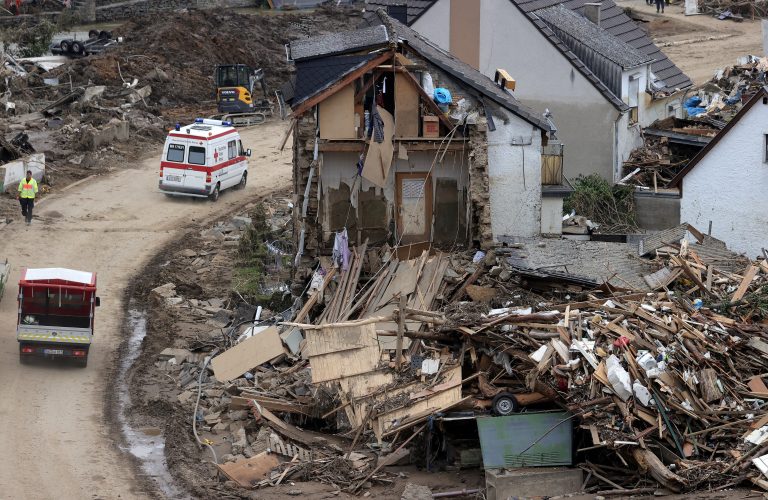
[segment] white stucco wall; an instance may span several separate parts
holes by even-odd
[[[542,197],[541,214],[541,234],[545,236],[562,235],[563,198],[559,196],[556,197]]]
[[[627,119],[579,72],[562,55],[509,0],[481,0],[480,57],[479,71],[492,78],[497,68],[504,68],[516,79],[517,85],[514,95],[526,105],[539,112],[549,109],[558,128],[558,137],[566,146],[564,173],[567,178],[574,179],[578,176],[596,173],[609,180],[618,180],[621,176],[621,163],[632,149],[642,144],[638,127],[630,126]],[[450,51],[450,2],[459,0],[439,0],[414,23],[414,28],[442,48]],[[657,119],[668,116],[665,103],[647,99],[645,91],[649,76],[646,67],[626,71],[625,79],[631,74],[641,73],[638,118],[641,125],[645,127]],[[619,98],[628,101],[626,89]]]
[[[768,106],[759,101],[740,120],[682,180],[681,221],[691,223],[700,230],[706,232],[712,220],[712,236],[724,241],[731,250],[743,253],[753,259],[762,254],[761,249],[768,246],[768,167],[765,161],[765,134],[768,134]]]
[[[619,113],[587,79],[573,67],[510,1],[482,0],[481,13],[480,68],[482,73],[492,78],[497,68],[505,68],[516,81],[517,87],[513,94],[524,104],[539,112],[549,109],[558,128],[558,138],[565,144],[564,175],[571,180],[578,176],[596,173],[612,181],[615,168],[615,122]],[[431,15],[429,10],[421,18]]]
[[[515,116],[510,114],[506,125],[501,118],[493,117],[497,130],[488,132],[488,153],[489,187],[491,210],[491,227],[495,239],[501,236],[517,236],[528,237],[537,236],[541,229],[541,133],[530,124]]]
[[[446,50],[450,50],[450,4],[451,0],[437,0],[411,27],[416,30],[438,46]]]

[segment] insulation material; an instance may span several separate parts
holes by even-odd
[[[381,107],[378,108],[384,125],[384,140],[381,144],[372,140],[368,148],[362,173],[362,177],[379,187],[385,187],[386,183],[392,163],[394,152],[393,140],[394,128],[394,119],[391,114]]]
[[[354,89],[352,85],[349,85],[338,92],[329,97],[319,104],[319,115],[320,135],[321,139],[355,139],[357,134],[355,128],[354,105]]]

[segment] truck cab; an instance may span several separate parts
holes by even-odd
[[[160,166],[159,188],[162,193],[172,196],[184,196],[206,198],[216,201],[221,191],[234,187],[244,188],[247,182],[248,170],[248,159],[252,151],[244,149],[238,131],[229,122],[217,120],[197,118],[195,123],[185,126],[178,125],[169,133],[164,146]]]
[[[24,269],[19,285],[17,329],[17,339],[19,346],[20,362],[24,363],[32,357],[59,358],[67,358],[75,360],[79,366],[86,367],[94,330],[94,312],[100,301],[96,294],[96,273],[59,268]]]

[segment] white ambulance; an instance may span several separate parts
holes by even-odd
[[[245,188],[249,168],[247,159],[251,154],[251,150],[244,149],[239,133],[229,122],[198,118],[195,123],[185,126],[178,125],[169,134],[164,145],[160,167],[159,190],[167,195],[209,198],[213,201],[217,200],[221,191],[233,187]]]

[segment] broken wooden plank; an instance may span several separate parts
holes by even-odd
[[[278,331],[276,327],[271,327],[243,341],[212,359],[211,364],[217,380],[221,382],[225,382],[239,377],[250,370],[281,355],[285,352]]]
[[[755,265],[751,265],[750,267],[744,275],[742,280],[739,286],[732,296],[730,300],[731,303],[737,302],[741,300],[748,290],[749,286],[759,270],[759,267]]]
[[[268,477],[270,472],[275,468],[280,465],[280,461],[276,455],[266,452],[262,452],[250,458],[243,459],[233,462],[222,464],[216,464],[220,471],[229,479],[235,482],[242,487],[248,489],[252,488],[260,481]]]

